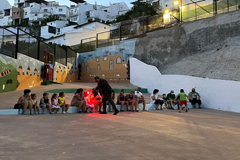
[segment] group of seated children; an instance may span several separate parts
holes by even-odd
[[[82,113],[91,112],[89,113],[96,112],[101,112],[101,111],[103,104],[101,95],[94,90],[90,90],[83,92],[85,91],[81,88],[77,90],[71,102],[71,106],[77,106],[78,108],[77,113]],[[135,91],[133,90],[128,94],[125,97],[124,94],[124,90],[121,90],[120,94],[117,98],[117,104],[121,105],[120,111],[124,112],[123,111],[123,106],[126,105],[126,107],[127,111],[138,112],[137,108],[138,104],[143,102],[145,106],[145,101],[143,97],[144,96],[139,97],[138,99],[136,95],[135,96]],[[110,103],[108,102],[105,103],[108,105],[109,105],[109,112],[112,112],[112,108]],[[115,99],[115,93],[113,90],[111,96],[114,102]],[[132,110],[130,110],[129,105],[133,106],[132,107]]]
[[[30,113],[30,115],[33,115],[32,110],[33,108],[34,110],[34,114],[45,114],[45,109],[48,108],[50,114],[54,114],[54,112],[57,113],[61,106],[62,108],[62,112],[63,114],[68,113],[68,111],[69,105],[65,103],[65,96],[64,92],[60,92],[59,95],[59,97],[57,94],[53,94],[51,100],[51,104],[50,102],[48,93],[44,93],[42,98],[40,100],[39,106],[37,100],[37,95],[35,94],[31,94],[31,90],[27,89],[25,90],[24,91],[24,95],[19,98],[17,103],[18,107],[23,109],[23,114],[26,115],[26,110],[29,109]],[[42,113],[40,113],[40,109],[41,107],[42,109]],[[40,108],[39,107],[40,105]]]
[[[33,114],[31,109],[34,109],[34,114],[45,114],[45,109],[47,108],[48,109],[50,114],[53,114],[58,112],[60,108],[62,108],[62,112],[63,114],[68,113],[69,106],[65,101],[65,96],[64,92],[60,92],[59,95],[58,95],[54,93],[51,98],[51,100],[49,99],[49,95],[48,93],[44,93],[42,98],[40,99],[39,106],[37,100],[37,95],[35,94],[31,94],[31,90],[26,89],[25,91],[24,89],[24,95],[20,97],[16,105],[18,105],[22,107],[24,116],[26,114],[26,110],[28,109],[30,110],[30,114]],[[73,97],[71,102],[71,106],[78,106],[77,113],[97,112],[101,112],[101,111],[103,104],[101,95],[95,90],[84,91],[82,88],[76,90],[76,92]],[[124,94],[124,90],[121,90],[120,94],[117,98],[117,104],[121,105],[120,110],[122,113],[123,111],[123,106],[126,105],[126,109],[127,111],[138,112],[138,111],[137,107],[139,103],[143,103],[143,110],[145,110],[145,104],[146,106],[145,100],[141,92],[141,88],[138,88],[137,91],[133,90],[129,91],[131,92],[125,96]],[[113,111],[112,110],[111,104],[108,102],[105,103],[110,106],[109,107],[109,112]],[[115,99],[115,94],[113,90],[111,96],[114,101]],[[132,109],[128,108],[130,104]],[[40,108],[42,108],[42,112],[40,113]]]

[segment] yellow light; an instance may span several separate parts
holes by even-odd
[[[172,12],[168,13],[171,14],[172,14]]]
[[[177,5],[178,5],[178,3],[180,2],[176,1],[172,4]]]
[[[165,12],[167,15],[169,11],[167,10]]]

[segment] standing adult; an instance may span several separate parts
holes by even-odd
[[[201,108],[201,103],[202,103],[200,99],[201,98],[198,92],[195,91],[195,88],[194,88],[191,90],[193,91],[188,94],[189,98],[189,100],[192,104],[195,109],[196,107],[196,105],[194,104],[198,103],[199,107],[200,110]]]
[[[113,90],[106,80],[102,79],[101,79],[97,76],[94,78],[96,83],[98,83],[98,86],[94,89],[99,90],[99,91],[103,98],[102,97],[103,107],[103,112],[99,113],[102,114],[107,114],[106,109],[106,101],[108,101],[110,103],[114,110],[115,111],[113,115],[117,115],[119,112],[113,100],[112,99],[111,95],[113,91]]]

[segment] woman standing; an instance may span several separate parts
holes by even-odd
[[[150,97],[151,101],[150,104],[155,104],[156,106],[156,110],[163,110],[162,109],[162,104],[164,103],[163,100],[158,97],[158,94],[159,90],[158,89],[154,89],[154,90]],[[160,104],[160,109],[158,107]]]

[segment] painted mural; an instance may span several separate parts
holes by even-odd
[[[1,71],[0,80],[0,93],[3,92],[7,92],[16,90],[20,90],[28,88],[32,88],[32,87],[41,85],[42,79],[40,76],[41,74],[41,68],[43,64],[44,63],[29,57],[22,54],[18,54],[18,59],[13,59],[13,58],[2,55],[0,55],[0,73]]]
[[[108,79],[106,80],[117,82],[124,82],[129,81],[128,62],[130,58],[134,55],[135,49],[135,45],[136,39],[133,39],[125,41],[121,41],[119,45],[110,46],[101,48],[98,48],[96,51],[79,54],[78,61],[78,62],[81,66],[81,81],[85,81],[89,82],[93,81],[93,77],[95,76],[99,76],[101,78]]]
[[[8,61],[8,62],[0,56],[0,87],[0,93],[3,92],[7,92],[16,90],[17,86],[18,88],[18,83],[17,79],[18,73],[15,67],[15,65],[13,61]]]
[[[76,82],[78,81],[78,71],[77,67],[74,66],[70,63],[67,64],[67,66],[61,64],[56,62],[55,64],[54,71],[55,75],[54,73],[54,81],[59,83],[63,83]]]
[[[3,55],[0,54],[0,93],[5,92],[13,91],[17,90],[21,90],[34,87],[41,85],[43,79],[41,78],[42,70],[44,63],[35,59],[29,57],[22,54],[18,53],[18,59],[14,59],[10,57]],[[55,64],[54,71],[54,81],[59,83],[76,82],[78,81],[78,69],[70,63],[66,66],[60,64],[56,62]]]

